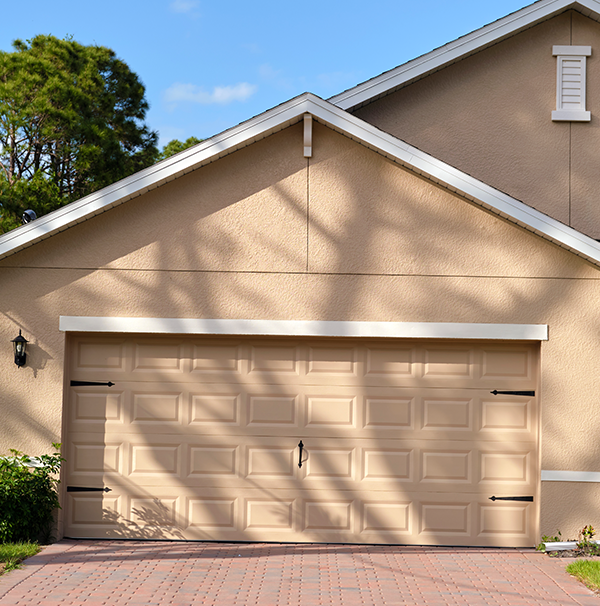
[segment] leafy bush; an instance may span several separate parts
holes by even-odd
[[[592,540],[595,534],[595,530],[592,525],[586,525],[579,533],[579,540],[577,543],[577,548],[582,551],[584,555],[592,556],[593,555],[598,555],[600,552],[600,547]]]
[[[49,542],[53,520],[53,511],[59,507],[57,488],[59,481],[56,477],[63,460],[59,452],[60,444],[52,443],[56,453],[49,455],[43,455],[34,458],[11,449],[12,456],[0,458],[0,543],[31,541]]]

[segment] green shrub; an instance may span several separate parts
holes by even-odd
[[[0,458],[0,543],[32,541],[50,542],[54,510],[59,508],[57,488],[59,481],[56,477],[63,460],[59,452],[49,455],[43,455],[34,458],[11,449],[12,456]],[[53,443],[55,451],[60,450],[60,444]]]

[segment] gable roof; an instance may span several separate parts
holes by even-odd
[[[0,259],[6,257],[145,193],[302,120],[305,114],[310,114],[317,121],[350,138],[406,168],[469,200],[473,203],[566,249],[600,267],[600,244],[587,236],[398,139],[351,114],[312,94],[305,93],[252,119],[133,175],[18,228],[0,237]],[[302,141],[298,142],[299,153],[302,153]]]
[[[345,110],[355,109],[378,98],[386,95],[403,86],[407,85],[525,30],[568,10],[575,10],[596,21],[600,21],[600,0],[540,0],[539,1],[496,21],[460,38],[332,97],[327,100]]]

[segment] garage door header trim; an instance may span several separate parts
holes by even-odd
[[[123,333],[176,334],[281,336],[417,338],[468,339],[529,340],[535,341],[548,340],[548,326],[541,324],[499,324],[465,323],[403,322],[314,321],[251,320],[235,319],[158,318],[105,317],[60,316],[59,330],[65,332]]]

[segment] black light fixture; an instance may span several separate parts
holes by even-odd
[[[19,368],[25,365],[26,361],[26,347],[28,342],[22,335],[19,329],[19,335],[14,339],[12,341],[14,349],[14,362]]]

